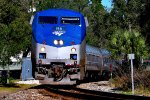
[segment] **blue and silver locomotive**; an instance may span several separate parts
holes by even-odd
[[[51,9],[47,10],[41,11],[35,14],[34,19],[32,25],[32,53],[31,55],[33,67],[34,77],[38,79],[44,79],[42,80],[48,79],[54,81],[60,81],[64,78],[68,78],[70,81],[75,80],[80,80],[84,78],[85,68],[85,47],[86,27],[84,17],[81,13],[70,10],[62,9]]]
[[[111,53],[105,49],[102,49],[87,45],[86,44],[85,40],[86,34],[86,28],[84,16],[80,13],[75,11],[63,9],[50,9],[48,10],[40,11],[35,14],[34,19],[32,25],[32,49],[31,56],[32,60],[33,74],[34,78],[43,80],[46,84],[52,82],[57,83],[55,82],[66,84],[70,83],[69,84],[73,82],[73,84],[78,80],[82,80],[85,78],[98,79],[102,77],[109,79],[110,75],[110,71],[111,73],[115,67],[117,67],[115,63],[116,61],[110,58]],[[66,81],[67,79],[67,83],[65,83]]]

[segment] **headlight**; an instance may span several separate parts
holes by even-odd
[[[76,50],[76,48],[72,48],[71,51],[71,52],[75,52]]]
[[[45,47],[41,47],[41,52],[44,52],[45,51]]]
[[[60,45],[63,45],[64,43],[61,39],[59,42]]]
[[[54,44],[57,45],[58,45],[58,41],[56,40],[54,40]]]

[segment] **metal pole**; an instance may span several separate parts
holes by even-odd
[[[131,73],[132,85],[132,93],[134,96],[134,84],[133,71],[133,60],[131,58]]]

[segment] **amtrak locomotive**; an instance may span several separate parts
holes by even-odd
[[[81,13],[70,10],[60,9],[48,9],[50,10],[46,10],[39,12],[37,12],[34,17],[32,25],[32,51],[31,55],[33,67],[33,73],[35,78],[46,79],[51,79],[54,81],[60,81],[64,78],[67,77],[71,80],[80,80],[84,78],[85,68],[85,47],[86,27],[84,17]]]
[[[33,75],[36,79],[40,79],[49,83],[50,82],[63,82],[63,80],[67,79],[70,83],[74,81],[76,82],[78,80],[82,80],[86,77],[91,78],[91,79],[98,78],[100,76],[109,77],[109,72],[112,72],[112,65],[113,63],[113,68],[115,68],[115,63],[116,62],[111,59],[109,59],[111,53],[104,49],[101,49],[87,45],[86,45],[85,41],[86,33],[86,27],[84,17],[81,13],[70,10],[62,9],[48,9],[50,10],[46,10],[39,12],[36,13],[32,24],[32,50],[31,54],[33,70]]]

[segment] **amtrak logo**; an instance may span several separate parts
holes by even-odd
[[[53,27],[52,32],[52,34],[59,36],[63,35],[65,32],[66,34],[65,27]]]

